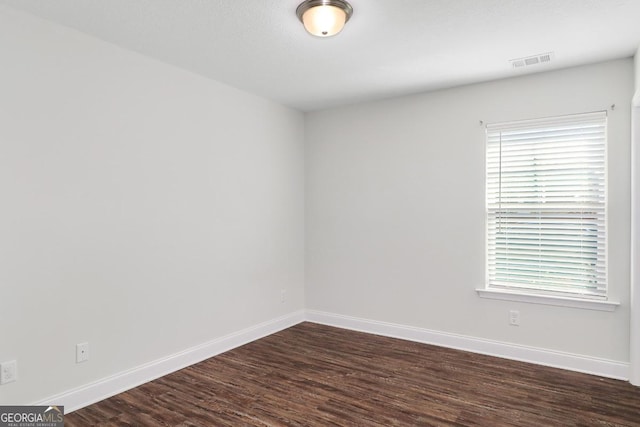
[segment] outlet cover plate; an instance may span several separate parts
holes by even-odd
[[[520,324],[520,312],[517,310],[510,310],[509,315],[509,324],[512,326],[519,326]]]
[[[11,360],[13,361],[4,362],[0,364],[0,385],[2,385],[13,382],[17,381],[17,364],[16,360]]]
[[[84,342],[86,343],[82,343],[76,344],[76,363],[80,363],[85,362],[89,360],[89,342]]]

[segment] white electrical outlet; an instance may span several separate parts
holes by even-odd
[[[89,360],[89,344],[90,343],[86,342],[84,343],[80,343],[76,345],[76,363],[80,363],[85,362]]]
[[[509,315],[509,324],[513,326],[519,326],[520,324],[520,312],[516,310],[510,310]]]
[[[0,364],[0,385],[2,385],[13,382],[17,381],[17,364],[16,360],[11,360],[13,361],[4,362]]]
[[[286,301],[286,290],[284,289],[281,290],[281,295],[280,302],[283,303]]]

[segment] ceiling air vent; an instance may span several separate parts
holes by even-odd
[[[553,52],[550,52],[522,58],[513,59],[509,61],[511,68],[516,69],[535,65],[540,64],[549,63],[553,58]]]

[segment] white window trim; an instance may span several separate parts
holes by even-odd
[[[611,312],[620,306],[620,303],[609,300],[595,299],[590,299],[571,297],[557,296],[546,294],[539,294],[517,291],[513,291],[484,288],[477,288],[476,291],[481,298],[510,301],[565,307]]]

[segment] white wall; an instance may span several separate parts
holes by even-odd
[[[634,106],[640,106],[640,48],[639,46],[634,57],[635,83],[635,87]]]
[[[630,103],[633,81],[632,60],[625,60],[468,86],[436,92],[309,113],[306,122],[306,302],[309,309],[463,335],[624,362],[629,362]],[[484,192],[484,129],[478,121],[488,123],[608,109],[614,103],[617,108],[609,113],[609,283],[611,299],[622,303],[614,313],[483,299],[479,298],[475,289],[484,286],[485,269]],[[521,327],[508,326],[508,311],[515,308],[521,312]]]
[[[19,382],[0,386],[0,404],[30,403],[303,308],[304,294],[303,114],[248,94],[0,6],[0,361],[18,360]],[[75,343],[89,341],[91,361],[75,365]],[[280,289],[287,289],[287,302],[280,303]]]
[[[630,304],[631,308],[630,353],[630,382],[640,387],[640,46],[635,56],[635,94],[632,107],[632,171],[632,247],[631,260],[632,264],[631,281],[631,299]]]

